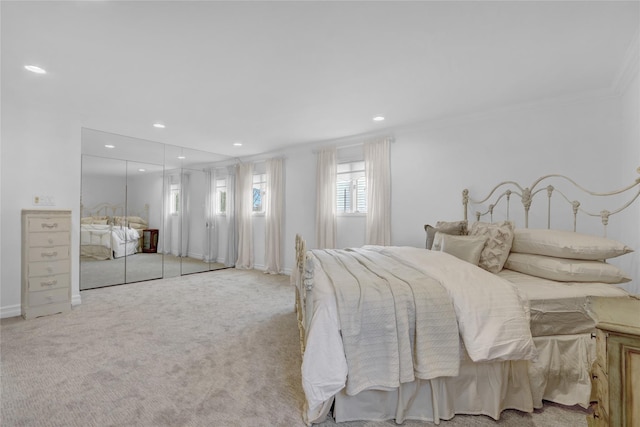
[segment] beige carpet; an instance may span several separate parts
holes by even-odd
[[[0,327],[1,365],[0,426],[12,426],[302,426],[301,415],[303,395],[300,383],[300,358],[297,326],[293,306],[294,294],[287,277],[231,269],[174,278],[92,290],[82,292],[83,303],[69,313],[25,321],[20,318],[3,319]],[[585,426],[585,411],[548,405],[532,415],[508,410],[498,422],[483,416],[458,416],[440,426]],[[396,425],[393,421],[346,423],[342,425],[353,427]],[[406,421],[405,426],[432,425]],[[333,420],[328,420],[321,426],[334,426]]]

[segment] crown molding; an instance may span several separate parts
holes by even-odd
[[[598,90],[586,91],[574,94],[557,97],[540,99],[535,101],[508,105],[473,112],[465,114],[458,114],[440,118],[417,122],[394,128],[393,132],[418,130],[423,129],[436,129],[462,125],[463,124],[487,120],[499,118],[506,115],[566,106],[575,105],[588,102],[599,101],[604,101],[619,98],[619,95],[610,89],[600,89]]]

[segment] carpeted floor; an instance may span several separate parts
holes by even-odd
[[[302,426],[301,414],[304,398],[300,383],[300,351],[296,317],[293,310],[294,292],[286,276],[266,275],[260,272],[230,269],[220,271],[85,291],[81,293],[83,303],[68,313],[26,321],[19,318],[2,319],[0,331],[1,367],[0,426],[22,426]],[[440,424],[445,427],[474,426],[584,426],[586,413],[582,409],[547,405],[532,415],[506,410],[499,422],[483,416],[459,416]],[[344,423],[351,427],[396,425],[393,421]],[[423,426],[432,424],[406,421],[405,426]],[[336,426],[330,418],[320,426]]]

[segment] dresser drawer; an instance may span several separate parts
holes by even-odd
[[[56,274],[70,273],[70,265],[68,260],[59,260],[61,261],[41,262],[32,262],[28,263],[28,278],[43,276],[58,275]]]
[[[68,288],[70,284],[70,274],[61,274],[57,275],[29,278],[28,288],[30,292],[37,291],[62,288]]]
[[[69,259],[70,255],[70,246],[53,246],[48,248],[37,247],[33,248],[29,248],[28,253],[28,262],[48,261],[52,261],[64,259]]]
[[[30,217],[28,220],[28,228],[29,232],[41,232],[64,231],[70,231],[71,227],[71,221],[69,217],[64,217],[64,218],[52,216],[53,217]]]
[[[70,236],[68,232],[54,232],[38,233],[32,232],[34,233],[29,233],[28,243],[30,247],[46,247],[55,246],[70,245]]]
[[[66,302],[69,301],[69,290],[63,288],[61,289],[54,289],[45,291],[29,292],[29,298],[30,306],[38,306],[50,304]]]

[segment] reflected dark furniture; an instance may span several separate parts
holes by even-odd
[[[159,230],[157,229],[144,229],[142,232],[142,253],[157,253],[158,236]]]

